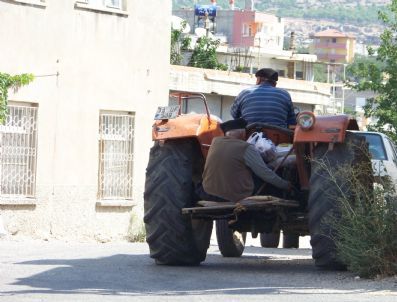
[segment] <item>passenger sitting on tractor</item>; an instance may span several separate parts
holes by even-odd
[[[296,119],[290,94],[285,89],[276,88],[278,78],[278,74],[275,70],[268,68],[264,68],[257,71],[255,75],[257,80],[255,86],[245,89],[237,96],[231,108],[231,115],[234,119],[243,118],[250,124],[260,122],[286,128],[290,125],[296,125]]]
[[[288,181],[282,179],[265,164],[261,156],[254,146],[245,141],[246,135],[245,127],[247,123],[243,118],[235,120],[230,120],[220,125],[226,136],[214,138],[210,147],[204,168],[202,185],[205,192],[212,195],[227,201],[237,202],[254,194],[255,190],[254,179],[254,174],[259,177],[263,181],[283,190],[291,190],[292,186]]]

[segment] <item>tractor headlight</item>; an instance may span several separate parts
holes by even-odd
[[[315,117],[313,113],[311,112],[302,112],[298,115],[297,119],[297,123],[302,129],[303,130],[310,130],[313,126],[315,123]]]

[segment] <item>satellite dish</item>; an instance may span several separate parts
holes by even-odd
[[[197,28],[195,29],[195,33],[198,37],[202,37],[207,35],[207,30],[203,28],[199,27],[201,28]],[[213,38],[214,37],[212,33],[210,32],[208,32],[208,36],[209,38]]]
[[[172,16],[171,21],[171,28],[175,30],[181,30],[182,28],[182,24],[186,21],[181,18],[177,16]],[[185,33],[189,33],[191,28],[190,27],[190,26],[187,22],[186,25],[182,32]]]

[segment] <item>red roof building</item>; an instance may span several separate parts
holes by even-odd
[[[311,53],[316,54],[319,61],[334,63],[351,63],[354,57],[355,41],[355,37],[351,35],[346,34],[334,29],[327,29],[327,30],[320,32],[313,35],[313,43],[311,47]]]

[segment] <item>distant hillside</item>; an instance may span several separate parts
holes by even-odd
[[[372,23],[378,23],[377,14],[378,10],[382,10],[385,6],[391,2],[390,0],[255,0],[255,8],[260,11],[272,12],[281,17],[286,17],[312,19],[320,19],[333,21],[341,23],[346,23],[358,25]],[[210,0],[173,0],[173,8],[193,7],[194,3],[205,4],[209,4]],[[229,8],[229,0],[218,0],[217,5],[223,8]],[[235,0],[235,7],[244,8],[245,0]]]

